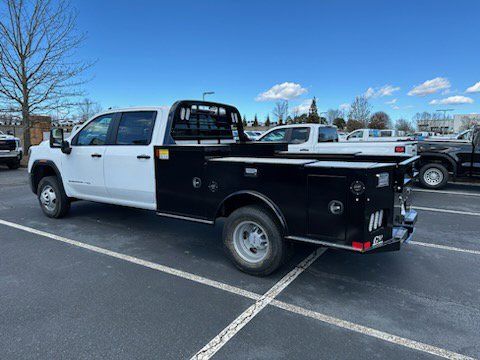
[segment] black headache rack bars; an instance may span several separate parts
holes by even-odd
[[[169,112],[167,126],[165,133],[164,145],[172,145],[179,141],[191,141],[199,144],[203,141],[215,142],[219,144],[223,141],[235,141],[235,137],[234,132],[237,132],[239,142],[245,142],[249,141],[244,132],[240,112],[233,106],[219,103],[194,100],[182,100],[174,103]]]

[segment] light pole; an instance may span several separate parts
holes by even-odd
[[[216,93],[212,91],[206,91],[208,92],[203,92],[202,97],[203,101],[205,101],[205,96],[208,95],[212,95]]]

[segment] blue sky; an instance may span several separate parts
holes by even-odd
[[[234,104],[250,118],[256,112],[262,121],[273,108],[276,98],[289,98],[290,108],[307,103],[315,95],[321,112],[351,102],[355,96],[367,93],[375,110],[386,110],[394,119],[411,116],[417,112],[448,108],[455,109],[454,113],[480,112],[480,27],[479,23],[480,1],[410,1],[354,1],[262,1],[127,1],[123,0],[109,1],[77,0],[72,3],[79,12],[79,29],[88,33],[88,38],[78,55],[84,59],[99,59],[91,72],[95,77],[86,86],[87,96],[104,106],[170,105],[177,99],[200,98],[203,91],[216,91],[210,100]]]

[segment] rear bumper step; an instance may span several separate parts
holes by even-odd
[[[392,251],[400,250],[402,243],[407,243],[412,239],[414,232],[414,227],[417,220],[417,212],[414,210],[409,210],[404,217],[404,223],[399,226],[393,227],[392,238],[383,242],[380,244],[364,249],[356,248],[352,246],[330,242],[311,238],[292,236],[285,237],[286,239],[296,241],[309,243],[327,247],[363,253],[370,253]]]

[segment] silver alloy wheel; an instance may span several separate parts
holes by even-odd
[[[57,201],[57,197],[55,192],[53,188],[49,185],[48,185],[43,188],[40,196],[40,200],[43,206],[49,211],[54,211],[56,207]]]
[[[440,169],[436,168],[430,168],[425,171],[423,176],[425,183],[431,186],[436,186],[440,184],[443,180],[444,179],[444,175],[442,171]]]
[[[236,252],[242,259],[250,263],[258,263],[266,258],[269,248],[269,241],[268,236],[264,229],[257,223],[252,221],[244,221],[237,225],[233,233],[233,244]]]

